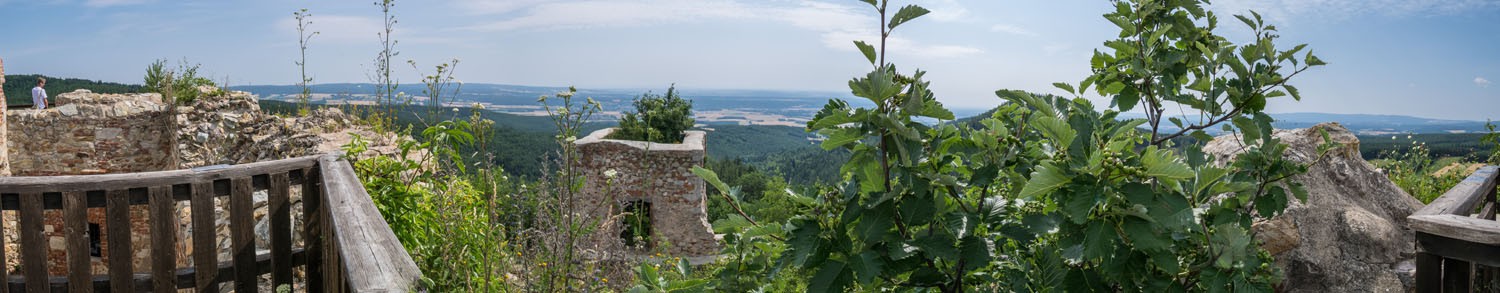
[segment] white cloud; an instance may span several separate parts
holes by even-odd
[[[1214,10],[1228,14],[1248,14],[1251,9],[1276,22],[1285,22],[1297,19],[1325,19],[1340,20],[1352,17],[1369,15],[1392,16],[1423,16],[1455,14],[1480,9],[1500,8],[1500,0],[1220,0],[1213,3]]]
[[[530,5],[520,4],[498,4],[491,7],[517,16],[471,26],[466,29],[478,31],[552,30],[561,29],[614,28],[703,22],[718,20],[755,20],[786,24],[818,34],[826,47],[842,50],[854,50],[852,40],[876,41],[879,34],[870,23],[876,23],[874,14],[865,12],[869,8],[860,2],[854,5],[838,4],[819,1],[802,1],[794,5],[742,0],[573,0],[547,2],[531,1]],[[888,39],[887,48],[893,52],[924,57],[954,57],[983,52],[978,48],[955,45],[929,45],[898,37]],[[947,14],[929,14],[933,19],[955,20],[968,13],[960,7]],[[939,0],[936,5],[956,5],[950,0]],[[479,5],[488,1],[471,0],[469,5]]]
[[[1011,34],[1025,36],[1036,36],[1037,34],[1027,29],[1012,25],[1006,24],[996,24],[991,26],[990,30],[994,32],[998,32]]]
[[[1482,77],[1475,77],[1473,81],[1476,85],[1482,88],[1487,88],[1491,83],[1492,82]]]
[[[151,2],[151,0],[85,0],[84,5],[91,7],[106,7],[117,6],[132,5],[143,4]]]

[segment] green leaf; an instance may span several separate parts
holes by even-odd
[[[1163,236],[1158,234],[1149,222],[1143,220],[1132,218],[1126,218],[1122,225],[1124,231],[1129,238],[1135,249],[1150,253],[1166,253],[1169,246],[1168,242],[1164,241]]]
[[[877,7],[878,9],[878,5],[876,1],[877,0],[859,0],[866,3],[867,3],[873,7]]]
[[[1305,187],[1299,183],[1294,182],[1287,184],[1289,185],[1293,195],[1300,201],[1298,202],[1307,203],[1308,192]]]
[[[1282,187],[1273,185],[1269,189],[1267,193],[1258,195],[1255,201],[1255,208],[1262,217],[1270,218],[1282,212],[1286,207],[1288,203],[1285,191]]]
[[[1233,15],[1249,27],[1253,29],[1257,27],[1256,23],[1250,19],[1243,15]]]
[[[853,42],[864,55],[873,66],[876,62],[876,52],[874,47],[862,41],[857,40]]]
[[[965,263],[964,269],[968,270],[973,270],[987,266],[993,258],[992,249],[990,243],[984,239],[976,236],[971,236],[963,238],[961,245],[961,251],[962,258]]]
[[[907,5],[898,11],[891,19],[888,26],[889,29],[893,29],[902,24],[911,20],[913,20],[921,16],[928,14],[931,11],[916,5]]]
[[[1309,53],[1306,55],[1305,62],[1308,66],[1320,66],[1328,64],[1310,52]]]
[[[916,239],[913,244],[921,249],[921,250],[934,258],[945,260],[957,260],[959,253],[955,245],[956,241],[949,234],[941,232],[931,233],[922,232],[923,235]]]
[[[1154,146],[1150,146],[1141,157],[1141,163],[1146,169],[1146,176],[1158,178],[1183,179],[1191,178],[1195,175],[1186,164],[1179,159],[1169,150],[1158,149]]]
[[[1032,121],[1031,125],[1041,131],[1043,135],[1050,139],[1058,151],[1066,151],[1069,147],[1076,137],[1077,133],[1070,125],[1058,118],[1050,116],[1037,116]]]
[[[1052,84],[1055,88],[1061,89],[1071,94],[1075,93],[1074,87],[1071,85],[1067,83],[1059,82],[1057,82]]]
[[[954,120],[956,116],[939,102],[932,100],[924,103],[921,111],[917,113],[917,115],[939,119],[944,120]]]
[[[1034,198],[1039,195],[1051,192],[1070,182],[1071,178],[1064,174],[1060,168],[1051,162],[1045,162],[1034,170],[1026,184],[1022,189],[1019,196],[1023,198],[1030,199]]]
[[[721,192],[728,192],[730,189],[717,175],[714,171],[698,166],[694,166],[691,171],[691,172],[713,186]]]
[[[890,230],[893,226],[893,217],[889,211],[890,207],[887,203],[867,210],[860,216],[859,223],[856,227],[856,231],[863,241],[870,243],[874,243],[882,241],[886,236],[886,232]]]
[[[1295,100],[1300,101],[1302,98],[1299,91],[1296,87],[1289,85],[1283,85],[1283,87],[1287,90],[1288,94],[1289,92],[1294,99]]]
[[[825,132],[831,135],[821,143],[821,147],[825,150],[832,150],[858,141],[865,138],[864,131],[857,128],[841,128]]]
[[[844,292],[853,280],[852,273],[846,267],[845,263],[837,260],[829,260],[822,265],[817,271],[813,278],[809,281],[808,286],[809,292]]]
[[[1114,231],[1113,227],[1113,223],[1106,221],[1091,222],[1086,229],[1083,250],[1083,257],[1090,260],[1100,259],[1111,254],[1114,249],[1115,242],[1118,237]]]
[[[870,284],[879,276],[883,269],[884,262],[881,260],[879,254],[871,251],[866,251],[861,253],[850,260],[854,270],[854,276],[859,284]]]
[[[1116,94],[1125,88],[1126,85],[1124,83],[1116,81],[1116,82],[1111,83],[1104,88],[1103,93],[1106,94]]]
[[[1092,192],[1074,192],[1066,195],[1062,200],[1064,205],[1062,211],[1074,224],[1082,224],[1089,221],[1089,215],[1098,202],[1098,196]]]

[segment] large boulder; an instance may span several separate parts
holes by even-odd
[[[1318,146],[1324,143],[1323,131],[1339,147],[1330,151],[1322,161],[1310,166],[1308,172],[1291,178],[1306,187],[1310,193],[1305,203],[1293,199],[1284,214],[1270,219],[1257,220],[1253,229],[1262,246],[1273,254],[1286,277],[1280,291],[1291,292],[1404,292],[1411,286],[1410,262],[1414,255],[1413,234],[1406,229],[1406,217],[1423,206],[1360,156],[1358,140],[1353,133],[1337,123],[1322,123],[1309,128],[1277,131],[1273,135],[1289,146],[1285,155],[1288,160],[1311,164],[1319,157]],[[1214,155],[1219,163],[1224,163],[1245,150],[1235,134],[1217,137],[1205,147],[1205,152]]]

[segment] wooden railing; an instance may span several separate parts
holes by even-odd
[[[10,276],[7,270],[0,270],[0,292],[96,291],[125,292],[148,291],[177,293],[177,289],[196,288],[198,292],[219,292],[221,283],[232,282],[236,292],[257,292],[261,275],[271,274],[271,289],[292,285],[294,268],[305,268],[305,288],[292,288],[297,291],[320,292],[400,292],[419,291],[420,273],[379,213],[348,163],[331,154],[232,166],[143,173],[73,176],[31,177],[0,177],[0,208],[18,211],[19,230],[0,233],[19,233],[21,276]],[[44,238],[43,210],[61,210],[66,246],[67,276],[51,276],[48,272],[48,244]],[[106,222],[107,275],[94,275],[91,268],[90,246],[86,226],[88,208],[104,208]],[[131,221],[149,222],[150,272],[137,272],[132,269]],[[255,247],[253,193],[262,189],[268,192],[269,252],[257,254]],[[188,202],[191,213],[191,241],[192,267],[178,267],[178,202]],[[227,200],[231,248],[230,259],[218,259],[214,198]],[[303,209],[300,215],[292,215],[290,197],[293,188],[301,188]],[[293,217],[301,218],[303,246],[294,248],[292,238]],[[149,205],[149,219],[131,219],[131,206]],[[0,265],[6,261],[0,252]]]
[[[1500,290],[1494,286],[1500,278],[1500,222],[1496,222],[1496,187],[1498,166],[1487,166],[1478,170],[1441,196],[1409,217],[1409,225],[1415,232],[1417,250],[1416,269],[1417,292],[1464,292]]]

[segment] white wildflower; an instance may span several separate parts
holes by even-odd
[[[604,175],[608,178],[615,178],[618,174],[618,172],[614,169],[609,169],[604,172]]]

